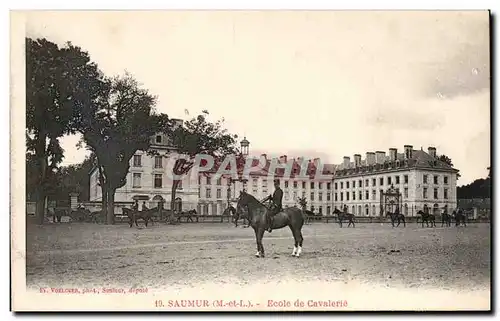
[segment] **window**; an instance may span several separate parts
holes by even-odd
[[[356,181],[352,181],[352,188],[355,188],[356,186]]]
[[[433,179],[434,177],[434,184],[438,184],[438,180],[439,180],[437,175],[434,175]]]
[[[372,200],[376,200],[376,190],[372,190]]]
[[[336,182],[334,185],[335,190],[339,189],[338,188],[338,186]]]
[[[315,187],[314,182],[310,182],[310,188],[313,189],[314,189],[314,185]]]
[[[404,184],[408,184],[408,175],[404,175]]]
[[[263,193],[265,196],[268,192],[267,189],[263,189]]]
[[[358,188],[359,186],[361,189],[362,185],[362,180],[359,180],[358,184]]]
[[[322,182],[319,182],[318,185],[318,189],[322,189],[323,187]]]
[[[356,200],[356,195],[354,190],[352,193],[352,199],[353,201]]]
[[[293,187],[296,188],[297,188],[297,183],[295,180],[293,183]]]
[[[366,179],[365,182],[365,187],[368,187],[369,185],[369,179]]]
[[[222,184],[222,178],[220,177],[216,180],[216,184],[217,186],[221,186]]]
[[[365,200],[369,200],[369,192],[367,189],[365,192]]]
[[[141,173],[133,173],[133,187],[136,188],[141,187]]]
[[[448,177],[446,176],[444,176],[444,184],[448,184]]]
[[[258,179],[254,178],[252,181],[252,186],[255,187],[258,185]]]
[[[306,182],[302,182],[302,189],[306,189]]]
[[[314,192],[311,192],[310,195],[310,200],[313,201],[314,201]]]
[[[293,200],[296,200],[297,198],[297,193],[295,190],[293,193]]]
[[[427,184],[427,179],[428,175],[423,175],[423,183],[426,184]]]
[[[253,189],[253,191],[252,191],[255,196],[258,192],[257,189]]]
[[[326,214],[329,215],[331,214],[331,207],[329,206],[327,206],[326,210]]]
[[[338,195],[336,192],[334,195],[334,201],[336,201],[337,203],[338,199]]]
[[[396,185],[400,184],[400,176],[396,176],[395,179],[395,184],[398,184]]]
[[[162,142],[162,138],[161,135],[157,135],[156,138],[156,143],[161,143]]]
[[[211,214],[213,215],[217,215],[218,214],[217,211],[217,204],[213,203],[215,204],[212,204],[212,210]]]
[[[379,180],[379,185],[382,186],[384,185],[384,179],[382,176]]]
[[[346,192],[346,201],[349,201],[349,194],[350,196],[349,192]]]
[[[343,182],[341,182],[340,185],[341,189],[343,189]]]
[[[346,189],[347,189],[351,188],[349,187],[349,183],[347,180],[346,185]]]
[[[376,180],[374,177],[372,180],[372,186],[376,186]]]
[[[319,214],[322,215],[322,206],[319,206]]]
[[[327,184],[327,190],[331,190],[331,184],[329,181]]]
[[[268,184],[267,180],[264,179],[262,182],[262,186],[263,188],[267,188]]]
[[[408,198],[408,189],[406,186],[404,189],[404,197],[407,198]]]
[[[329,192],[325,195],[327,195],[327,201],[330,201],[331,199],[331,193]]]
[[[340,201],[343,201],[343,192],[341,192],[340,195]]]
[[[359,191],[359,200],[362,200],[362,191]]]
[[[284,181],[284,188],[288,188],[288,181]]]
[[[208,215],[208,204],[205,204],[203,207],[204,211],[204,215]]]
[[[389,175],[389,177],[387,177],[388,183],[388,185],[391,185],[392,183],[392,179]]]
[[[438,199],[438,188],[434,188],[434,199]]]
[[[211,188],[208,188],[207,186],[206,191],[206,198],[211,198]]]
[[[427,199],[427,188],[423,188],[423,198],[426,199]]]
[[[162,168],[162,156],[155,156],[154,163],[154,168]]]
[[[323,200],[322,197],[322,192],[319,192],[318,195],[318,201],[322,201]]]
[[[155,174],[154,177],[154,188],[162,188],[162,175],[160,174]]]
[[[211,177],[207,176],[206,183],[207,185],[211,185]]]
[[[134,155],[133,160],[133,166],[135,167],[139,167],[143,166],[141,164],[141,155]]]
[[[305,198],[306,192],[304,191],[302,191],[302,198]]]
[[[216,191],[216,197],[217,199],[221,199],[222,197],[221,189],[219,187]]]
[[[444,192],[443,195],[444,199],[448,199],[448,189],[446,188],[444,188]]]

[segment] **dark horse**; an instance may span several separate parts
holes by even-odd
[[[417,215],[420,215],[422,220],[422,227],[424,227],[424,222],[426,222],[426,226],[429,227],[429,222],[431,223],[431,227],[436,227],[435,220],[435,215],[423,212],[424,211],[420,210],[417,213]],[[418,224],[418,216],[417,218],[417,226]]]
[[[250,225],[250,221],[248,217],[248,215],[245,209],[244,210],[243,208],[244,212],[238,212],[233,206],[229,206],[231,207],[226,208],[223,214],[223,215],[226,214],[227,211],[231,212],[232,218],[236,228],[237,226],[238,228],[238,221],[239,219],[243,219],[243,223],[245,224],[245,222],[247,223],[245,227],[247,227],[247,229]]]
[[[192,209],[187,211],[182,211],[177,217],[177,221],[180,222],[181,222],[181,218],[186,217],[186,223],[189,221],[194,222],[192,217],[197,215],[197,211],[194,209]]]
[[[442,227],[446,224],[447,227],[450,227],[451,225],[451,219],[452,219],[451,215],[446,213],[447,212],[443,212],[441,216],[442,223],[441,227]]]
[[[137,211],[132,209],[127,208],[123,208],[122,210],[124,214],[128,216],[129,220],[129,224],[131,228],[133,224],[135,221],[135,225],[138,226],[138,222],[137,224],[138,219],[142,219],[144,221],[146,228],[150,220],[154,225],[154,222],[152,218],[152,214],[160,209],[156,207],[154,208],[153,208],[141,211]]]
[[[399,227],[399,226],[402,220],[405,228],[406,226],[405,217],[404,215],[399,213],[394,213],[388,212],[387,211],[386,216],[389,216],[391,220],[392,227]],[[397,220],[397,225],[395,225],[395,223]]]
[[[339,224],[342,229],[342,221],[347,220],[349,223],[347,227],[349,227],[352,223],[353,229],[355,226],[355,217],[353,214],[347,213],[342,212],[336,208],[335,208],[333,212],[333,214],[335,214],[337,215]]]
[[[248,218],[256,236],[257,250],[256,256],[261,258],[265,256],[262,240],[264,233],[268,227],[268,208],[253,196],[243,191],[240,194],[237,204],[237,212],[241,214],[247,209]],[[295,241],[292,256],[300,257],[302,249],[303,239],[301,231],[304,224],[304,216],[303,211],[296,207],[289,207],[284,209],[280,212],[274,215],[272,226],[273,229],[280,229],[286,226],[288,226],[292,232]]]
[[[466,226],[466,215],[461,211],[453,211],[453,215],[455,219],[456,227],[459,227],[462,222],[465,228]]]

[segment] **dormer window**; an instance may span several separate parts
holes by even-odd
[[[155,139],[156,143],[162,143],[162,136],[161,135],[157,135]]]

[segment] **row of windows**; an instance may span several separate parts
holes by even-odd
[[[428,199],[428,188],[424,186],[422,194],[423,199]],[[439,199],[439,190],[438,188],[434,188],[433,191],[433,198],[435,199]],[[443,190],[443,199],[448,199],[448,190],[449,189],[445,188]]]
[[[141,188],[142,186],[142,174],[140,173],[133,173],[132,178],[132,187],[135,188]],[[163,175],[161,174],[154,174],[153,187],[156,188],[163,188]],[[177,188],[177,189],[181,189],[183,188],[182,183],[182,181],[179,181]]]
[[[437,185],[438,183],[439,185],[439,175],[433,175],[433,184]],[[428,176],[430,176],[426,174],[422,176],[424,177],[423,178],[422,183],[424,184],[428,184]],[[444,184],[448,184],[448,176],[444,176],[443,178],[443,182]]]
[[[345,188],[348,189],[352,186],[352,188],[357,188],[355,187],[362,188],[363,186],[363,180],[353,180],[352,183],[348,181],[345,182]],[[395,176],[393,181],[392,176],[386,177],[387,179],[387,185],[393,185],[391,184],[399,185],[400,183],[400,176]],[[377,179],[372,177],[371,182],[371,186],[373,187],[377,186]],[[380,177],[379,180],[379,186],[384,186],[384,177]],[[369,179],[365,179],[364,183],[364,187],[369,187],[370,185],[369,184],[370,180]],[[408,184],[408,175],[404,175],[403,180],[404,184]],[[340,188],[340,189],[344,189],[344,182],[340,182]],[[335,183],[335,188],[337,191],[339,184],[338,186],[339,183]]]

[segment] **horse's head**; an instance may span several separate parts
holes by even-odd
[[[416,214],[421,215],[425,213],[421,210],[420,210],[416,212],[418,213]]]

